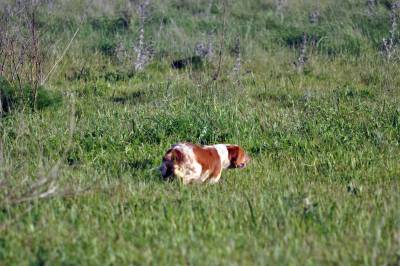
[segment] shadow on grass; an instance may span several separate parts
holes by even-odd
[[[120,95],[113,96],[111,97],[111,101],[115,103],[126,104],[133,104],[144,103],[148,102],[148,99],[146,93],[142,91],[135,91],[133,92],[123,93]]]

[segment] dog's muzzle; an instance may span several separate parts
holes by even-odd
[[[159,172],[160,171],[163,178],[165,179],[170,178],[173,174],[173,168],[172,170],[170,166],[169,168],[164,162],[159,168]]]

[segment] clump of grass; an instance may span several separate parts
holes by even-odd
[[[38,87],[37,91],[36,98],[33,98],[32,91],[30,84],[25,84],[20,88],[16,87],[10,83],[5,78],[0,76],[0,100],[1,98],[0,113],[2,114],[6,114],[14,110],[19,110],[23,109],[27,106],[30,107],[35,104],[35,110],[41,110],[47,107],[55,107],[59,106],[62,102],[62,96],[60,92],[48,90],[43,87]]]

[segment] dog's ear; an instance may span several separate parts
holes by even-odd
[[[230,164],[229,168],[242,168],[246,167],[246,166],[251,159],[240,146],[236,145],[227,145],[228,155],[228,159],[229,157]]]
[[[177,164],[181,163],[184,159],[184,157],[183,153],[179,150],[171,148],[167,151],[162,160],[164,160],[163,161],[159,169],[164,179],[165,179],[173,177],[174,173],[174,165]]]
[[[184,160],[184,156],[182,152],[180,150],[174,149],[171,152],[171,160],[177,163],[179,163],[183,161]]]
[[[183,161],[184,157],[183,153],[179,150],[175,149],[171,149],[167,151],[163,159],[165,161],[172,161],[178,163]]]
[[[240,150],[238,146],[234,145],[227,145],[228,154],[228,158],[230,162],[230,168],[235,168],[237,166],[236,163],[239,156],[239,154]]]

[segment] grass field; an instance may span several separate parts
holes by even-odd
[[[189,0],[151,1],[140,20],[136,2],[70,1],[45,1],[37,6],[38,31],[45,56],[43,67],[47,74],[59,57],[60,62],[40,90],[36,107],[32,109],[26,97],[0,117],[0,265],[361,265],[400,265],[400,104],[399,31],[390,16],[398,18],[399,10],[392,1],[379,1],[370,7],[362,0],[280,1],[195,1]],[[248,168],[223,172],[221,183],[183,186],[179,181],[163,182],[157,169],[164,151],[179,140],[204,144],[238,143],[254,158]],[[193,56],[198,41],[212,46],[214,51],[200,62],[182,69],[171,69],[171,61]],[[149,57],[142,71],[134,70],[137,52],[133,47],[139,41],[141,28]],[[382,46],[382,39],[393,36],[393,54],[389,59]],[[0,76],[0,85],[16,90],[7,69]],[[223,47],[219,76],[213,80],[218,68],[219,50]],[[39,194],[56,187],[54,191],[41,199]],[[71,39],[71,44],[64,56],[60,56]],[[309,21],[313,11],[318,21]],[[2,16],[8,11],[4,2]],[[302,66],[298,59],[303,56],[305,62]],[[305,33],[309,41],[302,41]]]

